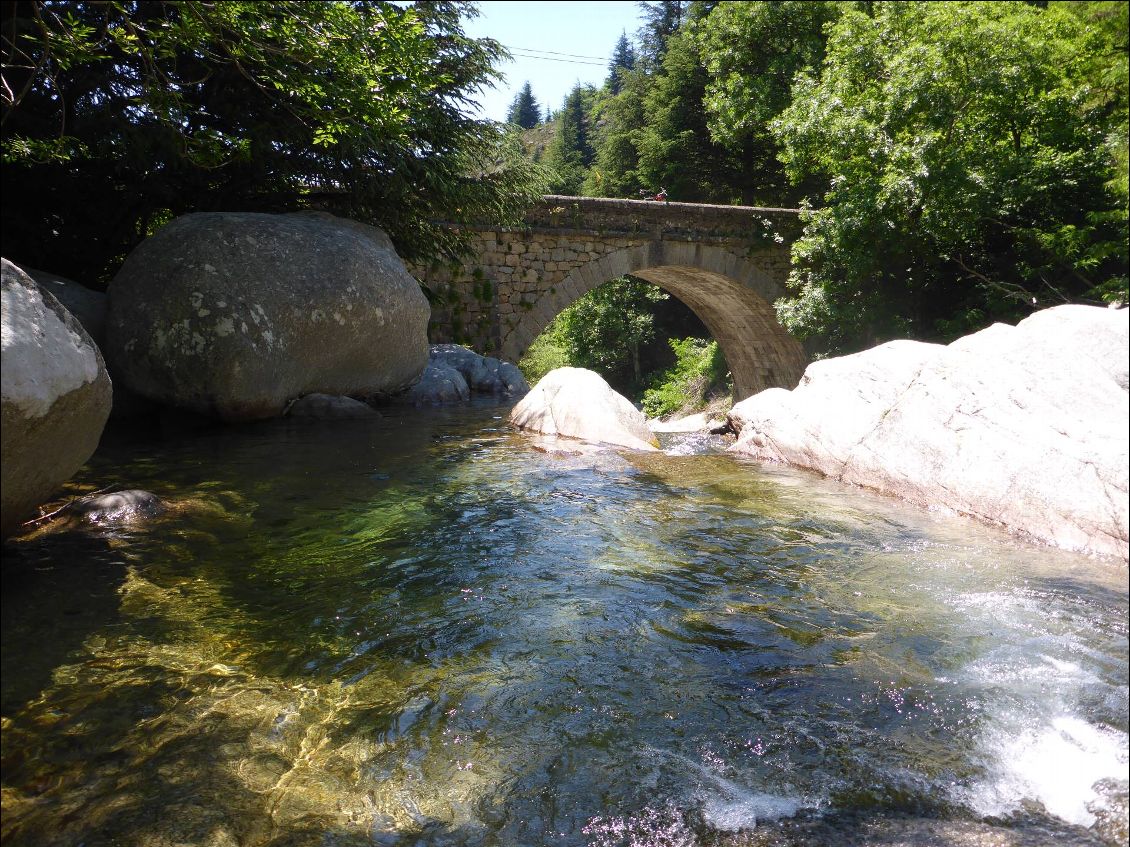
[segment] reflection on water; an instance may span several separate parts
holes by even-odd
[[[106,444],[76,485],[145,487],[181,506],[147,527],[90,535],[44,535],[7,546],[3,571],[3,837],[5,844],[432,845],[1077,844],[1125,842],[1127,827],[1127,592],[1125,567],[1022,545],[980,526],[935,516],[787,470],[764,468],[715,452],[717,439],[674,436],[665,454],[559,451],[508,432],[502,408],[394,414],[374,422],[275,423]]]

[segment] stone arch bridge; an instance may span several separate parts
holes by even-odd
[[[468,344],[483,353],[517,361],[558,313],[589,290],[628,273],[655,284],[686,304],[703,322],[721,347],[733,374],[735,401],[772,386],[795,387],[807,362],[802,345],[778,323],[771,303],[781,295],[790,264],[789,246],[800,230],[797,210],[557,196],[545,196],[518,228],[483,225],[464,227],[472,237],[473,254],[460,265],[410,268],[433,294],[432,321],[428,332],[433,343],[454,341]]]

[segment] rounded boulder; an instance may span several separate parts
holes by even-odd
[[[379,229],[326,214],[194,213],[176,219],[138,246],[128,257],[109,287],[106,354],[114,373],[132,390],[159,402],[233,422],[280,416],[292,399],[313,393],[374,397],[392,394],[415,381],[427,364],[429,306],[416,280],[410,275],[385,234]]]
[[[96,448],[112,406],[112,387],[99,349],[76,318],[20,268],[2,259],[2,419],[0,434],[2,441],[2,508],[0,534],[7,537],[87,461]]]
[[[658,441],[648,427],[646,417],[626,398],[614,391],[600,375],[587,369],[564,367],[548,372],[512,410],[509,421],[518,429],[548,435],[564,436],[594,443],[614,445],[645,451],[658,450]]]

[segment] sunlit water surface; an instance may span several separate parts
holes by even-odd
[[[719,439],[671,435],[667,454],[567,453],[509,432],[502,406],[392,414],[377,422],[267,424],[109,440],[77,481],[82,487],[144,487],[178,504],[172,514],[135,530],[47,535],[7,546],[3,566],[3,838],[6,845],[726,845],[856,843],[927,843],[929,831],[963,844],[1112,844],[1125,839],[1127,798],[1127,576],[1125,566],[1028,546],[970,522],[937,516],[796,472],[760,466],[717,452]]]

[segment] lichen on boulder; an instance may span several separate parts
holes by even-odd
[[[315,393],[371,398],[392,394],[415,381],[427,363],[428,304],[416,280],[408,272],[385,234],[376,228],[324,214],[195,213],[176,218],[132,251],[110,285],[106,353],[114,370],[131,389],[158,402],[234,422],[279,416],[294,398]]]

